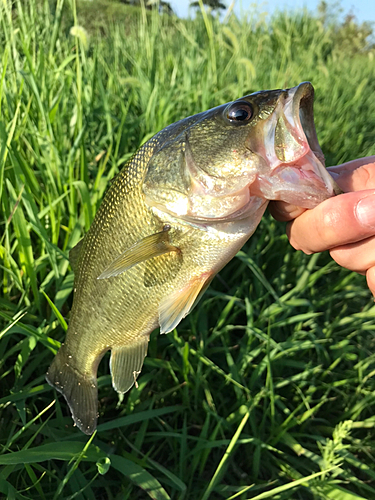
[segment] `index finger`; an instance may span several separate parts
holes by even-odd
[[[303,208],[281,201],[270,201],[269,206],[268,204],[268,209],[272,216],[277,220],[282,222],[286,222],[294,219],[298,217],[308,209]]]
[[[351,172],[355,170],[361,166],[375,162],[375,155],[371,156],[370,156],[357,159],[335,166],[328,167],[327,169],[330,173],[330,174],[334,173]]]
[[[332,249],[336,247],[363,240],[375,235],[375,190],[371,190],[347,193],[326,200],[313,209],[305,212],[288,225],[287,232],[290,242],[295,249],[301,250],[308,254]]]
[[[373,162],[369,162],[370,158],[373,158],[375,162],[375,156],[368,158],[364,158],[360,160],[355,160],[354,162],[350,162],[339,167],[333,167],[329,169],[332,176],[336,182],[344,192],[353,191],[357,191],[375,188],[375,163]]]

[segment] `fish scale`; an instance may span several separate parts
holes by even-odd
[[[187,315],[217,273],[237,252],[254,232],[270,199],[279,199],[310,208],[334,194],[335,186],[319,160],[322,156],[315,134],[312,110],[313,90],[311,84],[303,83],[293,89],[258,92],[170,125],[141,147],[112,182],[86,236],[69,254],[75,275],[73,304],[65,343],[61,347],[47,373],[47,381],[65,396],[76,424],[83,432],[90,434],[95,430],[98,410],[96,374],[98,366],[105,352],[111,350],[110,367],[114,389],[123,394],[133,386],[142,368],[150,333],[159,326],[162,333],[169,333]]]

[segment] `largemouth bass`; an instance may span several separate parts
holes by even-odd
[[[336,193],[334,182],[324,167],[324,158],[318,143],[313,120],[313,86],[306,82],[290,89],[258,92],[179,121],[165,128],[142,146],[116,177],[106,195],[87,234],[70,253],[71,264],[75,273],[74,298],[66,340],[58,352],[47,373],[47,381],[65,396],[75,423],[85,434],[92,434],[96,426],[98,408],[96,375],[100,360],[107,351],[111,351],[110,366],[113,388],[123,394],[132,387],[142,368],[151,332],[159,326],[162,334],[174,329],[188,313],[214,277],[235,255],[254,232],[270,200],[282,200],[302,207],[311,208]]]

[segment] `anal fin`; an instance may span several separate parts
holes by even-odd
[[[134,385],[143,365],[144,359],[147,353],[149,337],[147,336],[142,336],[136,343],[129,345],[114,347],[111,349],[110,368],[112,379],[112,384],[115,390],[120,393],[125,393]]]

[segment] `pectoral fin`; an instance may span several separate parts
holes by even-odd
[[[179,324],[182,319],[188,315],[197,301],[206,289],[213,277],[211,274],[205,273],[200,276],[193,278],[185,288],[173,293],[163,300],[163,301],[159,307],[159,315],[160,333],[167,333],[173,330]]]
[[[117,257],[100,275],[97,279],[104,279],[116,276],[122,273],[139,263],[158,256],[171,252],[180,252],[180,249],[170,244],[168,233],[171,229],[169,225],[165,225],[162,231],[152,235],[148,236],[137,242]]]
[[[125,393],[133,386],[142,368],[145,356],[146,356],[147,352],[149,337],[142,336],[137,343],[127,346],[114,347],[111,351],[110,368],[112,379],[112,384],[115,390],[120,393]]]

